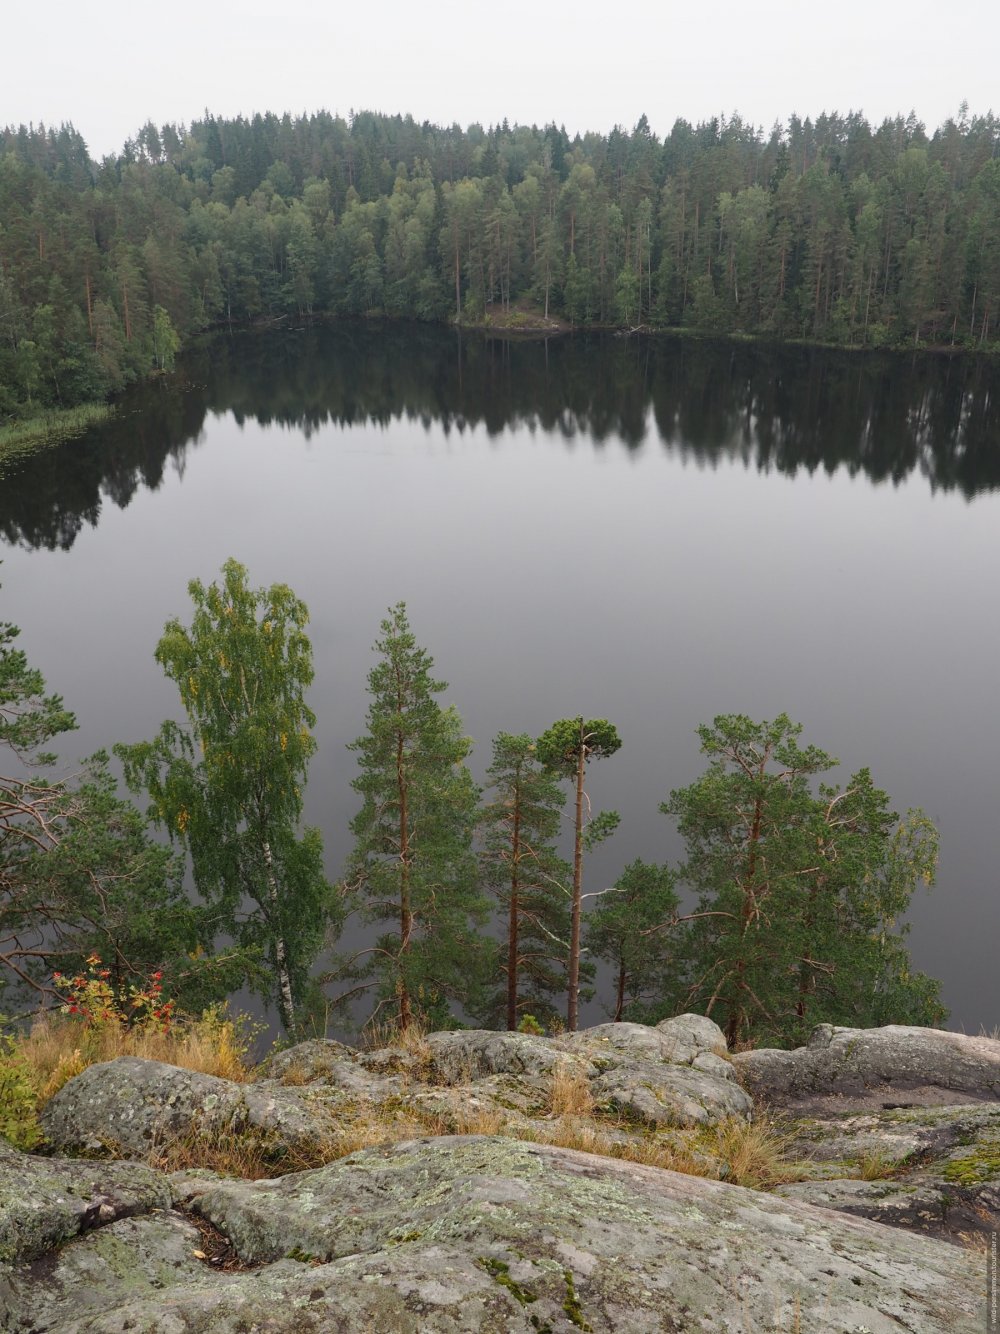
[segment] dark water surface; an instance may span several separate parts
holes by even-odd
[[[254,584],[287,581],[311,607],[319,749],[307,788],[307,819],[323,829],[331,878],[347,855],[354,758],[344,746],[363,730],[370,649],[386,606],[401,599],[476,743],[472,768],[481,780],[497,730],[538,732],[563,715],[607,716],[620,729],[623,750],[592,769],[594,807],[617,807],[622,829],[589,862],[587,889],[601,889],[632,858],[677,859],[682,847],[657,803],[701,772],[695,726],[727,711],[768,719],[785,710],[850,771],[867,764],[898,809],[923,805],[943,837],[938,887],[914,899],[911,947],[917,966],[941,978],[955,1028],[998,1024],[998,799],[1000,792],[998,553],[1000,549],[1000,372],[989,363],[942,357],[880,357],[663,340],[580,338],[514,344],[422,328],[344,326],[220,339],[188,357],[183,374],[128,395],[117,420],[0,478],[0,616],[23,627],[21,645],[82,723],[62,747],[67,758],[150,736],[179,703],[151,654],[168,615],[189,619],[188,578],[214,579],[230,554],[247,564]]]

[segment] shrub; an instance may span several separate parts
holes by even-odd
[[[37,1116],[37,1098],[31,1063],[18,1047],[17,1041],[10,1037],[0,1037],[0,1134],[18,1149],[27,1151],[37,1146],[42,1138]]]

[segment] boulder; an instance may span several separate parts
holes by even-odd
[[[1000,1100],[1000,1041],[927,1028],[894,1025],[870,1030],[821,1025],[815,1029],[808,1046],[789,1051],[761,1049],[735,1055],[733,1061],[753,1095],[775,1106],[823,1110],[855,1110]]]
[[[726,1052],[724,1036],[716,1024],[702,1016],[684,1015],[652,1027],[631,1023],[608,1023],[555,1039],[561,1049],[588,1060],[597,1070],[590,1082],[595,1103],[646,1125],[684,1127],[710,1125],[727,1117],[749,1118],[752,1108],[751,1099],[738,1082],[733,1064],[721,1054]]]
[[[93,1153],[108,1152],[145,1157],[157,1149],[188,1136],[239,1138],[277,1161],[284,1155],[313,1151],[318,1141],[335,1133],[335,1127],[324,1106],[306,1090],[267,1085],[241,1084],[159,1062],[122,1056],[110,1062],[90,1066],[67,1083],[45,1106],[40,1120],[48,1142],[57,1149]]]
[[[512,1075],[529,1082],[536,1087],[547,1087],[557,1069],[570,1067],[588,1076],[596,1072],[585,1059],[573,1059],[551,1039],[521,1033],[484,1030],[460,1030],[430,1034],[425,1041],[430,1054],[430,1075],[441,1082],[467,1084],[489,1075]]]

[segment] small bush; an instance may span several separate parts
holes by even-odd
[[[30,1062],[19,1049],[15,1039],[3,1036],[0,1040],[0,1134],[18,1149],[28,1151],[37,1146],[43,1138],[37,1115],[37,1091]]]
[[[70,978],[55,973],[53,981],[66,998],[58,1014],[40,1015],[26,1036],[11,1040],[28,1067],[38,1106],[44,1105],[65,1083],[91,1065],[126,1055],[155,1060],[241,1083],[251,1078],[247,1056],[262,1027],[242,1014],[231,1015],[224,1004],[215,1005],[196,1018],[177,1011],[174,1001],[165,997],[162,973],[154,972],[147,980],[116,989],[96,953],[87,960],[86,971]]]

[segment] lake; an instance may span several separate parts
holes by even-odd
[[[364,730],[370,650],[386,607],[402,599],[473,739],[473,772],[481,782],[497,730],[537,734],[560,716],[607,716],[624,739],[618,755],[591,767],[594,808],[618,808],[622,827],[588,862],[586,891],[609,885],[630,859],[677,860],[682,848],[659,803],[702,771],[695,727],[721,713],[788,714],[848,772],[867,764],[898,810],[921,805],[941,830],[942,852],[937,887],[914,897],[910,946],[916,966],[942,979],[953,1028],[1000,1024],[996,955],[1000,917],[995,826],[1000,752],[997,701],[1000,631],[996,585],[1000,544],[1000,372],[988,361],[942,356],[865,355],[684,340],[583,336],[517,342],[427,328],[360,324],[219,337],[188,353],[180,373],[127,394],[114,421],[0,478],[1,617],[22,626],[21,646],[81,722],[61,746],[66,759],[151,735],[179,701],[151,655],[168,615],[189,619],[188,579],[213,580],[229,555],[247,564],[254,585],[286,581],[311,608],[318,746],[306,791],[307,819],[324,831],[329,876],[337,877],[348,849],[354,758],[344,747]],[[583,1022],[603,1018],[595,1001]]]

